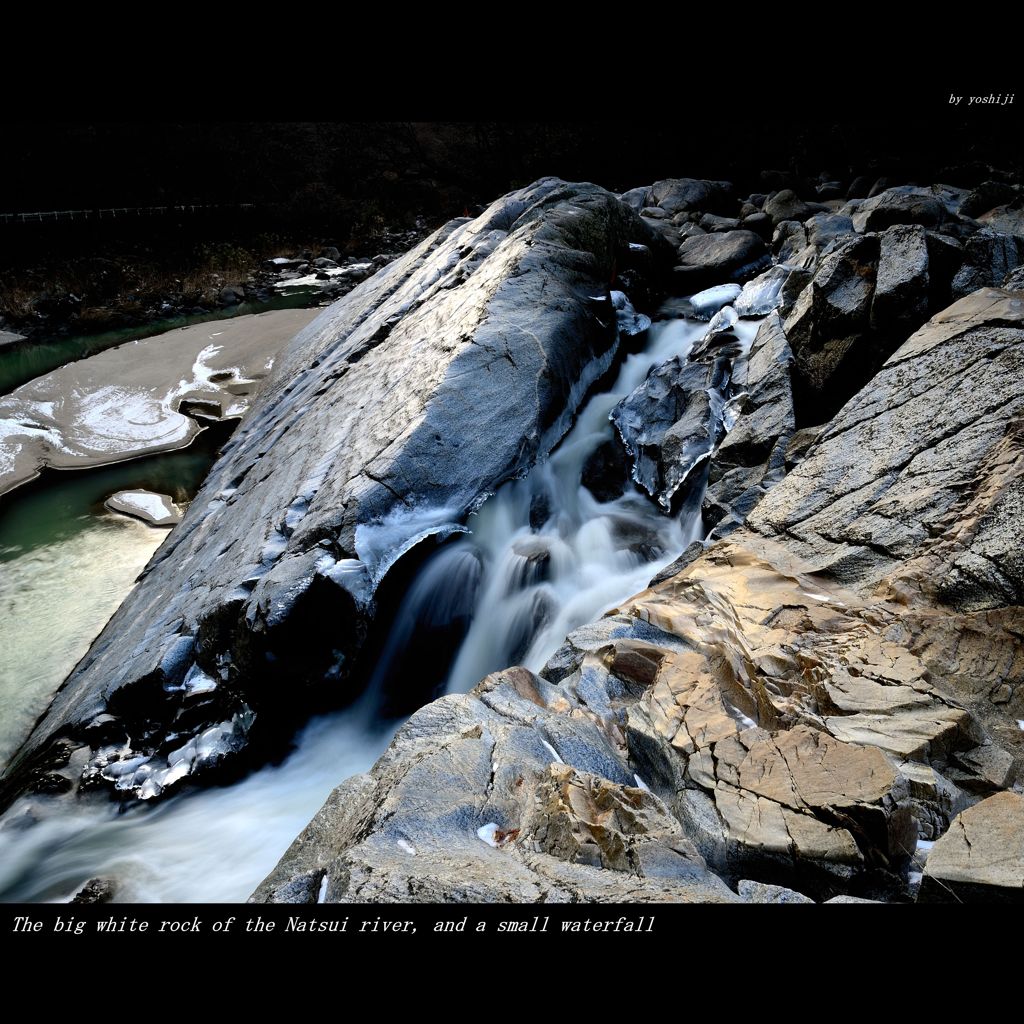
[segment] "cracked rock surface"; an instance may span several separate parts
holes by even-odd
[[[603,619],[574,631],[539,676],[518,668],[492,674],[469,695],[445,697],[415,714],[370,773],[343,784],[253,898],[304,902],[325,887],[326,899],[794,901],[914,898],[913,872],[933,840],[921,897],[957,886],[1003,894],[1020,892],[1021,767],[1024,665],[1016,539],[1021,535],[1024,294],[986,288],[951,306],[908,339],[819,435],[793,471],[764,494],[743,526],[693,554]],[[762,346],[778,366],[784,331],[777,319],[766,321]],[[774,420],[783,439],[790,425],[784,402]]]

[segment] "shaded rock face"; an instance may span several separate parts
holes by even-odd
[[[811,281],[800,295],[785,323],[786,335],[795,357],[801,380],[814,393],[825,392],[832,380],[850,359],[861,356],[860,343],[868,331],[879,244],[877,237],[853,235],[834,241],[822,256]]]
[[[936,840],[922,891],[1019,892],[1020,796],[1005,792],[1020,775],[1024,711],[1024,625],[1016,550],[1024,513],[1020,381],[1024,354],[1024,296],[990,289],[956,303],[906,341],[865,389],[811,443],[794,470],[764,495],[742,527],[703,551],[698,543],[650,587],[604,618],[574,632],[537,678],[521,668],[496,673],[466,697],[446,698],[416,713],[371,774],[345,784],[257,893],[259,899],[303,899],[323,884],[328,899],[486,898],[621,898],[627,873],[631,900],[667,898],[650,865],[665,865],[684,899],[910,898],[918,839]],[[785,413],[786,350],[779,318],[769,318],[757,338],[746,377],[752,396],[772,394]],[[770,415],[782,439],[792,420],[755,404],[747,416]]]
[[[295,338],[186,515],[61,691],[4,776],[4,795],[11,798],[55,755],[57,740],[92,748],[84,778],[130,796],[155,797],[186,776],[217,764],[226,753],[281,740],[318,700],[338,703],[374,610],[375,586],[399,557],[422,539],[449,535],[494,490],[547,452],[566,430],[587,386],[611,365],[617,344],[616,314],[606,290],[615,268],[628,268],[634,247],[658,243],[628,206],[596,186],[544,179],[491,205],[478,219],[453,221],[325,311]]]

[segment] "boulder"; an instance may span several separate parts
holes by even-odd
[[[1012,792],[1000,792],[961,812],[953,821],[948,830],[935,844],[928,857],[919,897],[919,902],[977,902],[1024,903],[1024,795]]]
[[[928,315],[930,286],[929,273],[929,251],[925,229],[919,225],[896,225],[885,230],[880,237],[880,253],[870,314],[871,325],[875,329],[891,329],[907,325],[913,329],[925,321]]]
[[[17,333],[5,330],[0,330],[0,351],[18,346],[27,340],[25,336]]]
[[[816,214],[827,209],[820,204],[804,202],[792,189],[787,188],[778,192],[767,201],[764,207],[764,211],[771,219],[773,224],[777,226],[784,221],[793,221],[804,222]]]
[[[963,242],[963,264],[952,280],[951,290],[954,298],[961,298],[980,288],[998,286],[1007,275],[1024,263],[1024,234],[1019,237],[985,229],[979,231]]]
[[[1007,274],[1001,285],[1005,290],[1012,291],[1024,291],[1024,265]]]
[[[857,209],[852,218],[854,227],[858,232],[871,232],[880,231],[894,224],[918,224],[928,228],[938,228],[947,221],[956,219],[956,211],[965,193],[961,190],[954,190],[941,186],[925,189],[912,186],[901,186],[887,189],[863,202]]]
[[[720,232],[736,230],[740,227],[740,222],[737,218],[732,218],[706,213],[701,216],[699,224],[706,232]]]
[[[611,418],[633,463],[633,476],[637,483],[666,510],[672,507],[674,497],[694,468],[707,459],[724,431],[721,414],[713,401],[711,392],[728,386],[731,360],[724,358],[707,363],[693,362],[677,357],[653,368],[645,381],[611,411]]]
[[[630,470],[629,463],[622,445],[613,440],[608,440],[597,447],[584,464],[581,476],[581,482],[599,501],[608,502],[622,496],[630,480]]]
[[[785,322],[785,330],[801,376],[811,390],[821,392],[828,387],[853,348],[867,331],[875,279],[875,266],[878,258],[879,242],[877,236],[853,236],[836,240],[822,255],[810,283],[801,293]]]
[[[646,902],[737,903],[742,900],[712,873],[667,806],[624,766],[599,714],[577,696],[520,668],[490,675],[471,694],[445,697],[419,711],[402,729],[369,775],[358,776],[338,788],[250,899],[263,903],[366,902]]]
[[[1024,237],[1024,200],[1017,198],[1014,203],[996,207],[978,218],[978,223],[988,230],[1013,235],[1019,238]]]
[[[671,215],[681,212],[713,212],[729,202],[733,196],[733,187],[731,182],[682,178],[662,180],[654,183],[649,190],[649,200]]]
[[[810,218],[806,224],[808,243],[819,250],[823,250],[836,239],[853,233],[853,226],[852,219],[845,215],[830,213],[819,213]]]
[[[764,240],[752,231],[734,230],[688,237],[679,248],[679,264],[676,270],[677,281],[684,291],[695,292],[712,285],[727,282],[741,282],[753,276],[771,262]]]
[[[2,777],[0,797],[6,803],[70,748],[88,746],[82,777],[126,796],[150,798],[247,750],[254,760],[281,749],[312,706],[343,699],[372,616],[377,585],[400,557],[419,543],[463,529],[462,522],[495,489],[546,455],[567,429],[587,387],[611,366],[617,346],[616,313],[606,289],[617,261],[630,244],[657,244],[631,209],[602,188],[547,178],[497,201],[475,220],[455,219],[331,306],[295,337],[180,524],[155,556],[131,594],[74,671]],[[193,672],[212,680],[199,698],[182,683]]]

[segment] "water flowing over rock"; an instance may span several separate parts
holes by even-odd
[[[327,899],[551,899],[684,899],[706,901],[783,899],[780,886],[812,899],[911,898],[919,842],[934,842],[921,898],[959,886],[1019,895],[1020,796],[1011,792],[1024,754],[1024,660],[1018,539],[1022,528],[1021,362],[1024,358],[1024,295],[991,289],[978,292],[935,317],[897,350],[878,374],[817,437],[797,468],[765,493],[742,526],[704,551],[699,547],[606,617],[574,632],[538,676],[519,668],[493,674],[469,695],[444,699],[415,714],[371,773],[343,785],[255,896],[262,900],[305,901],[326,876]],[[746,413],[768,416],[780,439],[787,436],[785,339],[777,317],[762,325],[746,372],[752,395],[775,396]]]
[[[608,368],[616,354],[617,318],[608,287],[616,268],[628,269],[634,249],[660,244],[629,207],[601,188],[546,178],[493,204],[476,220],[456,219],[333,305],[296,337],[182,521],[61,691],[2,779],[6,799],[31,782],[34,773],[87,741],[93,755],[82,777],[124,793],[150,798],[229,753],[287,736],[313,703],[339,700],[371,617],[376,586],[400,556],[424,538],[450,535],[499,484],[525,471],[563,436],[588,386]]]

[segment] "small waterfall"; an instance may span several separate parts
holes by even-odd
[[[131,807],[124,813],[105,799],[81,800],[71,807],[25,796],[0,821],[0,900],[65,900],[91,876],[118,879],[119,899],[139,901],[241,901],[259,884],[339,781],[368,768],[385,749],[403,715],[442,692],[465,692],[489,672],[516,663],[539,670],[572,629],[597,617],[646,586],[652,576],[704,533],[700,510],[707,468],[696,470],[678,514],[666,515],[628,479],[622,494],[602,501],[580,482],[589,459],[614,437],[609,412],[647,378],[648,370],[676,356],[685,358],[708,332],[708,323],[675,319],[650,326],[645,350],[627,356],[611,389],[590,398],[572,428],[548,460],[496,492],[467,524],[471,532],[448,542],[427,559],[400,603],[365,697],[357,707],[310,723],[286,763],[265,768],[233,786],[190,793],[151,807]],[[758,322],[735,322],[737,356],[749,350]],[[728,422],[729,405],[716,393],[711,404]]]

